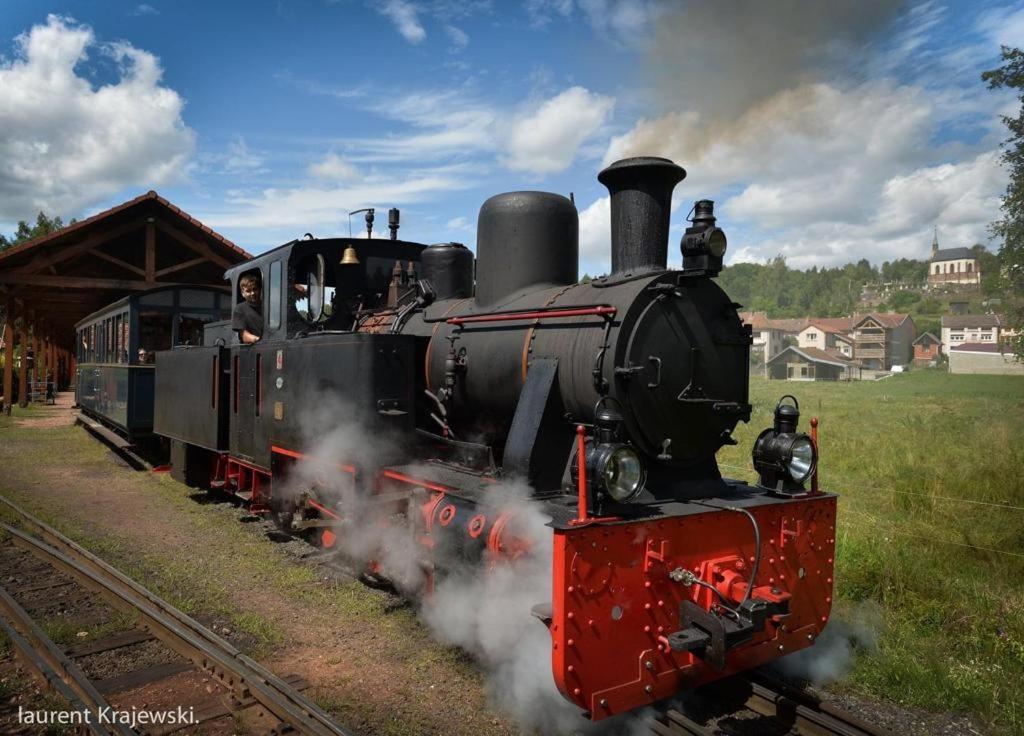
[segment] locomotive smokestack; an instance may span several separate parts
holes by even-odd
[[[667,268],[668,236],[672,190],[686,175],[685,170],[668,159],[657,157],[638,157],[616,161],[599,173],[598,178],[610,191],[612,258],[612,273],[639,272],[650,270],[663,270]]]

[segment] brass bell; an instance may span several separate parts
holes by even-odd
[[[344,266],[353,265],[359,265],[356,249],[350,245],[344,251],[342,260],[340,261],[340,265]]]

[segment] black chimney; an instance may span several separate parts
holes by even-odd
[[[650,270],[663,270],[667,268],[669,223],[673,187],[686,177],[686,171],[668,159],[657,157],[638,157],[616,161],[600,172],[597,179],[609,189],[611,200],[612,273],[640,272]]]

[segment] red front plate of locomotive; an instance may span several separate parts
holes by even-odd
[[[836,508],[836,496],[824,495],[748,508],[761,526],[762,557],[755,586],[789,598],[789,616],[773,618],[751,639],[727,652],[725,669],[719,672],[691,652],[673,652],[659,640],[680,629],[680,605],[685,596],[707,609],[713,593],[696,585],[687,587],[672,580],[667,573],[678,568],[689,569],[707,580],[746,580],[754,557],[753,526],[745,515],[725,510],[622,524],[607,524],[555,531],[553,609],[551,623],[553,676],[563,694],[597,720],[643,706],[680,691],[747,669],[811,645],[824,627],[831,610]]]

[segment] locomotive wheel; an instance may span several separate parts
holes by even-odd
[[[287,534],[291,534],[293,530],[293,525],[295,513],[294,507],[290,505],[286,508],[281,508],[276,506],[272,506],[270,513],[273,522],[279,530]]]

